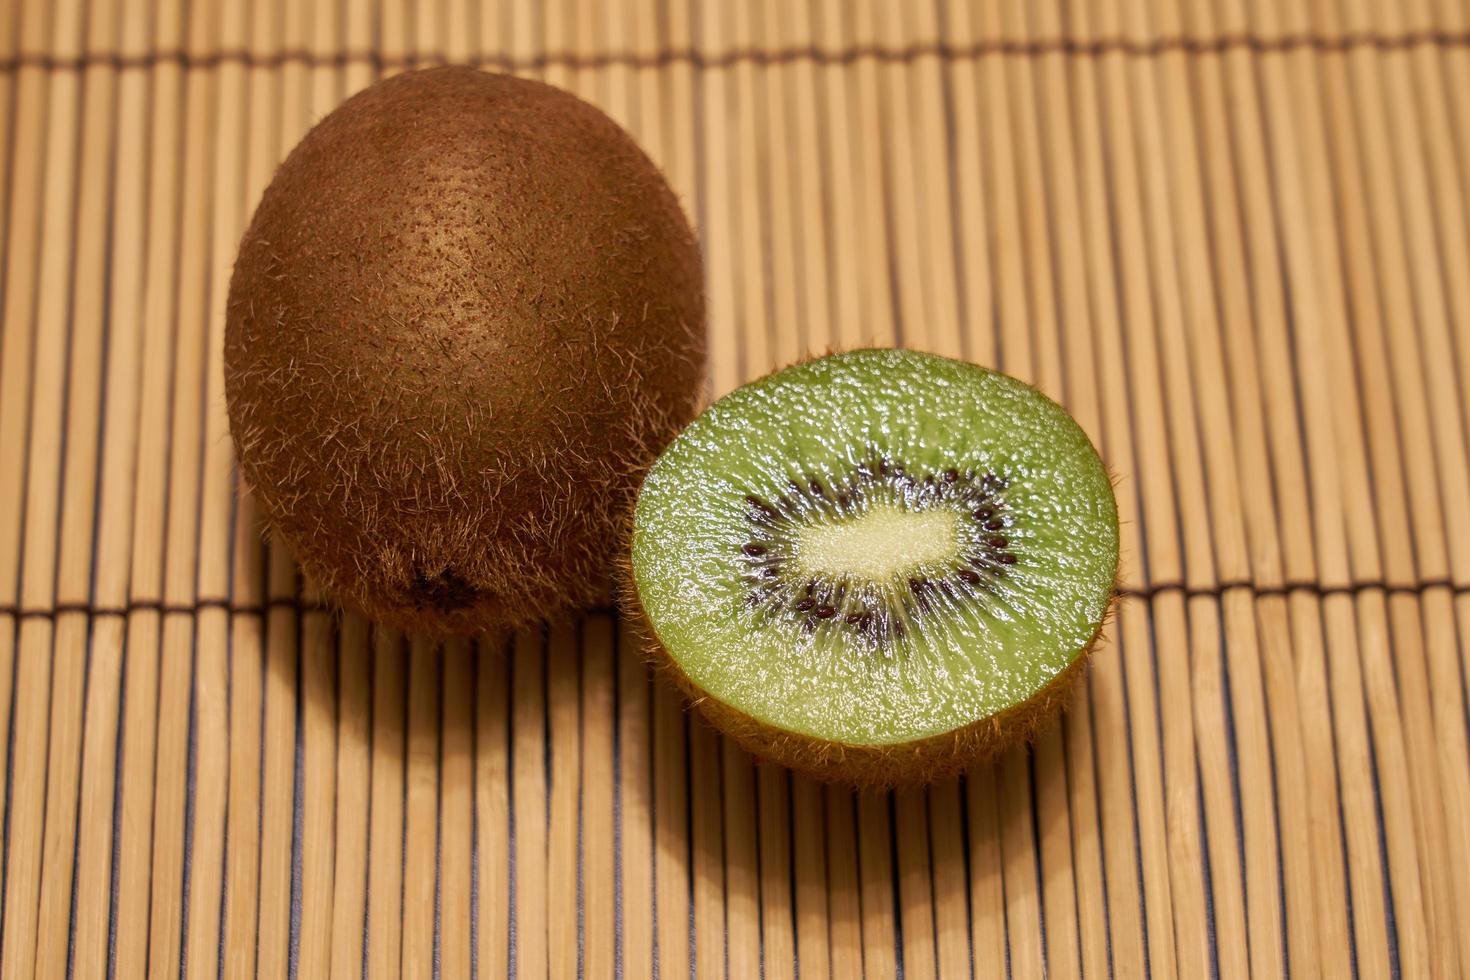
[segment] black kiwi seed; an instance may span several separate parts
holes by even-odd
[[[924,507],[949,500],[964,508],[985,532],[1001,531],[1007,523],[1000,515],[1005,503],[999,496],[1008,481],[994,474],[948,467],[917,477],[908,473],[904,465],[875,452],[843,479],[826,480],[809,474],[786,480],[786,491],[770,502],[755,493],[744,498],[752,522],[758,529],[740,550],[753,561],[746,574],[754,589],[745,601],[761,615],[773,615],[783,609],[799,614],[799,626],[810,632],[832,619],[881,644],[904,637],[906,623],[914,613],[929,614],[941,602],[975,601],[974,586],[983,589],[987,579],[1004,575],[1003,567],[1018,563],[1015,555],[1007,551],[1010,541],[1005,535],[979,535],[957,571],[932,578],[919,574],[908,579],[910,597],[887,601],[874,596],[881,609],[862,609],[870,600],[860,598],[857,610],[843,613],[851,583],[818,577],[792,581],[787,563],[793,542],[787,538],[788,526],[822,514],[849,514],[863,510],[865,495],[875,483]]]
[[[781,516],[777,510],[765,501],[751,494],[744,499],[751,510],[753,518],[758,518],[768,521],[778,520]]]

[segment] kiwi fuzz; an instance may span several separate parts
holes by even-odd
[[[364,89],[318,123],[280,166],[242,241],[230,288],[223,353],[228,412],[240,470],[276,536],[329,596],[390,627],[437,636],[513,628],[604,600],[625,522],[644,472],[696,410],[703,386],[705,352],[703,274],[698,244],[677,200],[656,167],[617,124],[589,103],[539,82],[457,66],[404,73]]]

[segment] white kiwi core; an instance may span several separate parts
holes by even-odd
[[[874,582],[887,582],[935,564],[953,562],[961,549],[961,513],[945,507],[922,510],[912,510],[886,502],[873,504],[861,513],[841,520],[816,523],[797,529],[795,537],[795,564],[803,575]]]

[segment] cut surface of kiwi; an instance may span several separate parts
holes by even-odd
[[[1025,736],[1055,704],[1084,661],[1111,603],[1118,561],[1117,512],[1111,481],[1089,438],[1060,406],[1017,379],[966,363],[904,350],[863,350],[807,361],[742,387],[716,402],[678,436],[649,472],[637,501],[631,552],[637,600],[673,674],[716,724],[758,753],[819,776],[875,785],[916,782],[954,771]]]

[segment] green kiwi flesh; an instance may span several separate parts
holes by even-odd
[[[264,194],[240,248],[229,295],[224,355],[229,418],[241,469],[275,531],[327,593],[394,627],[433,633],[461,633],[510,626],[601,599],[638,483],[657,453],[694,413],[704,372],[702,269],[696,240],[664,178],[628,136],[600,111],[565,92],[536,82],[461,67],[402,74],[364,90],[322,120],[291,153]]]
[[[1023,739],[1062,702],[1068,684],[1078,676],[1110,606],[1118,563],[1117,511],[1110,478],[1086,434],[1059,405],[1020,381],[973,365],[913,351],[861,350],[805,362],[744,386],[716,402],[680,434],[650,470],[637,499],[631,553],[633,585],[665,666],[716,725],[759,754],[821,777],[868,785],[916,783],[950,773]]]

